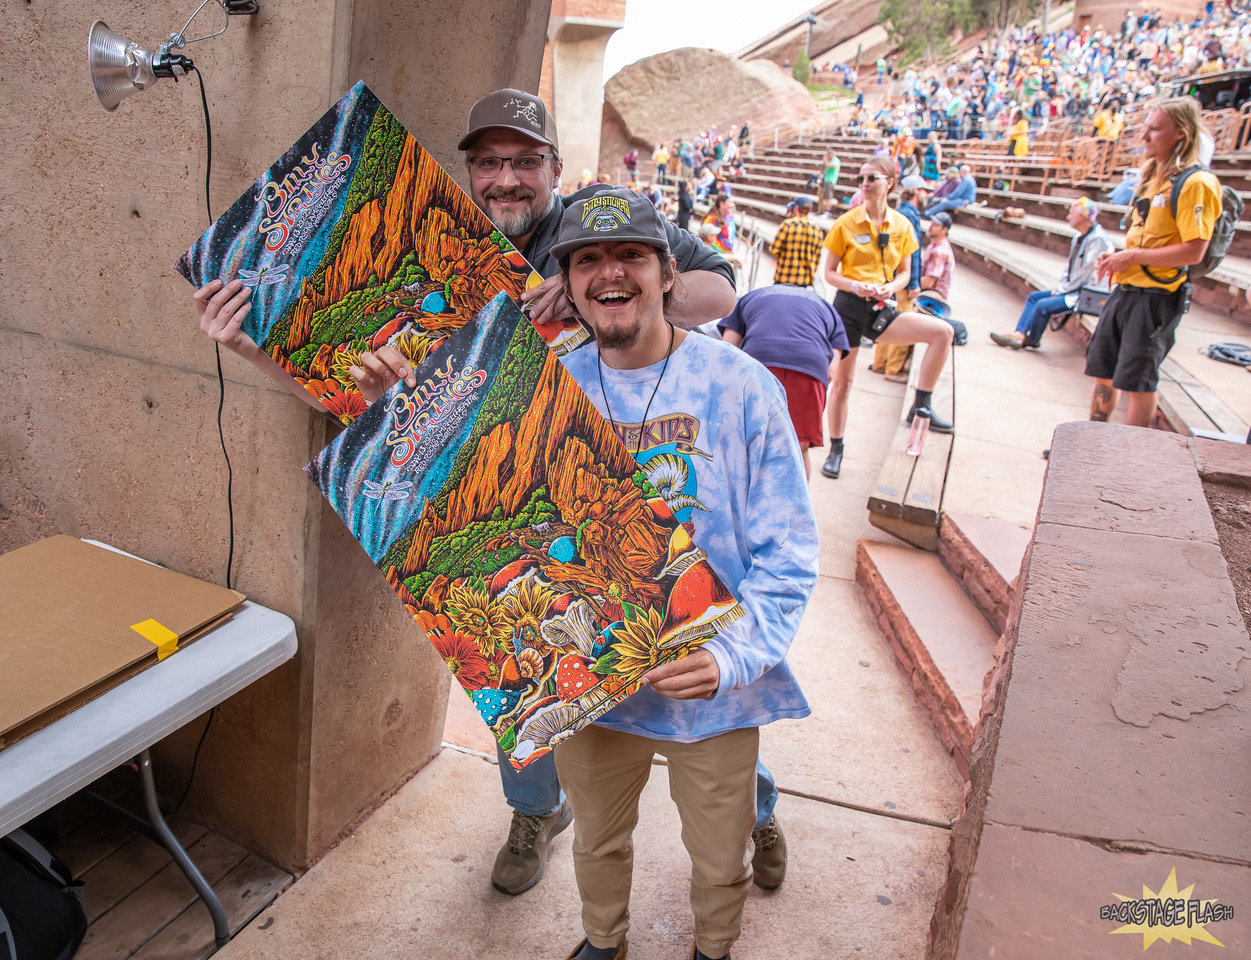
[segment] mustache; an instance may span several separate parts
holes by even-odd
[[[524,187],[515,187],[510,189],[498,188],[488,188],[483,194],[484,199],[490,200],[495,199],[507,202],[532,199],[535,195],[533,191]]]

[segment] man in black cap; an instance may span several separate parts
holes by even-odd
[[[569,956],[573,960],[624,960],[629,919],[633,831],[639,817],[638,802],[658,754],[666,757],[669,790],[682,820],[682,840],[691,858],[690,899],[694,920],[693,960],[725,958],[741,932],[742,909],[758,862],[758,727],[775,720],[808,716],[808,704],[785,658],[816,580],[818,536],[797,442],[781,386],[760,363],[724,342],[678,330],[668,319],[675,274],[665,222],[648,202],[624,188],[601,188],[566,211],[550,254],[559,261],[564,288],[596,340],[561,360],[598,411],[609,421],[645,473],[657,462],[682,473],[685,499],[673,503],[676,519],[686,526],[743,611],[699,633],[694,652],[646,671],[641,690],[554,749],[555,762],[574,814],[574,860],[586,937]],[[633,648],[650,663],[665,659],[660,621],[633,619]],[[682,419],[687,441],[678,446],[663,425]]]
[[[535,324],[558,323],[576,315],[559,277],[559,264],[552,252],[566,207],[606,188],[599,183],[568,197],[557,196],[562,166],[555,123],[541,99],[524,91],[503,88],[484,97],[471,108],[467,131],[457,147],[464,151],[473,199],[545,280],[525,294]],[[570,815],[550,754],[517,772],[503,756],[499,765],[505,798],[514,811],[508,838],[497,855],[491,882],[501,892],[515,895],[527,891],[542,878],[551,839],[569,825]],[[735,306],[734,271],[716,251],[674,224],[661,221],[682,281],[667,311],[677,324],[688,328],[729,314]],[[757,883],[777,887],[783,880],[786,864],[785,846],[771,820],[758,839],[762,850]],[[777,795],[771,779],[760,804],[767,821]]]
[[[565,207],[603,186],[593,186],[570,197],[560,197],[553,192],[559,187],[562,167],[555,122],[539,97],[516,89],[502,89],[483,97],[471,108],[467,132],[457,145],[465,154],[473,199],[546,281],[526,294],[533,320],[539,324],[562,320],[574,313],[556,277],[558,266],[550,255]],[[671,315],[686,329],[726,315],[735,307],[734,271],[716,252],[670,223],[665,229],[683,282]]]
[[[820,260],[824,232],[811,221],[809,217],[814,205],[809,198],[800,196],[788,203],[787,216],[780,224],[769,251],[776,261],[774,283],[787,284],[798,286],[811,286]]]

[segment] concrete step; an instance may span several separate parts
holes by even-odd
[[[1032,534],[1029,530],[1004,521],[958,512],[944,512],[939,531],[938,556],[997,632],[1002,633],[1005,627],[1011,602],[1011,594]]]
[[[924,707],[942,743],[966,778],[981,705],[984,678],[994,665],[998,634],[937,555],[901,544],[864,540],[857,542],[856,577],[901,670],[910,683],[919,703]]]

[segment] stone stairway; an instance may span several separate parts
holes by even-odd
[[[856,578],[901,671],[929,716],[937,734],[963,775],[967,776],[981,705],[984,679],[996,663],[997,641],[1006,620],[1011,586],[1029,541],[1030,531],[1008,523],[965,514],[945,514],[941,527],[939,552],[935,554],[903,544],[864,540],[857,543]]]

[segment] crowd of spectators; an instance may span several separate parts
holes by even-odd
[[[1041,35],[1036,28],[1016,28],[1001,42],[980,45],[969,59],[939,69],[909,66],[903,71],[887,66],[893,97],[874,114],[858,106],[848,126],[862,131],[872,124],[889,137],[907,131],[920,140],[936,130],[949,139],[1012,139],[1011,150],[1018,157],[1028,150],[1028,137],[1056,120],[1067,119],[1081,132],[1116,140],[1124,123],[1123,108],[1161,95],[1161,86],[1180,79],[1251,65],[1251,2],[1241,0],[1217,5],[1209,3],[1194,20],[1166,19],[1158,9],[1128,10],[1118,31],[1067,28],[1057,33]]]

